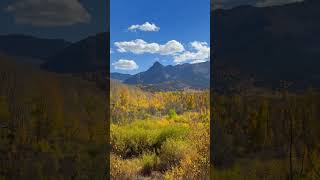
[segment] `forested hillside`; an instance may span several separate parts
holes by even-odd
[[[285,90],[276,92],[266,91],[264,93],[252,94],[243,93],[230,95],[214,95],[212,107],[212,111],[214,118],[213,134],[212,163],[212,179],[240,179],[244,178],[253,179],[287,179],[291,177],[294,179],[319,179],[320,160],[319,155],[319,136],[320,128],[319,115],[320,106],[319,102],[320,94],[312,88],[302,93],[291,93]]]
[[[16,64],[7,56],[1,55],[0,60],[0,175],[0,179],[102,179],[105,172],[106,138],[105,122],[106,98],[106,93],[93,83],[74,77],[66,75],[60,75],[39,70],[27,65]]]

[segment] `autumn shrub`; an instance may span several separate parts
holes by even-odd
[[[128,159],[123,159],[120,157],[113,154],[111,156],[111,162],[110,175],[111,179],[137,179],[138,177],[145,176],[149,176],[153,170],[154,171],[157,167],[159,161],[157,155],[153,153],[146,153],[136,158]]]
[[[38,143],[38,147],[40,152],[49,152],[50,150],[50,146],[48,142],[44,140],[43,140],[39,142]]]
[[[137,177],[142,168],[139,159],[127,160],[125,160],[115,155],[111,154],[110,157],[110,165],[111,163],[110,170],[110,178],[111,180],[126,179],[137,179]]]
[[[172,167],[177,166],[182,159],[186,156],[189,150],[189,146],[190,147],[188,143],[184,141],[175,139],[168,139],[162,144],[161,148],[161,152],[159,157],[160,159],[160,167],[162,170],[166,170]]]
[[[189,179],[193,180],[202,179],[209,179],[209,174],[210,176],[209,169],[210,168],[209,161],[209,150],[210,146],[209,137],[209,124],[195,123],[190,125],[191,129],[187,137],[188,146],[183,157],[180,161],[178,166],[174,166],[165,173],[165,179],[172,180],[180,180]]]

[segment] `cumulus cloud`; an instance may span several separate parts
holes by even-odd
[[[134,60],[120,59],[119,60],[113,63],[112,64],[116,70],[134,70],[139,68],[139,67]]]
[[[209,60],[193,60],[195,61],[191,61],[190,64],[202,63],[207,61]]]
[[[75,24],[80,23],[87,23],[90,21],[91,17],[87,10],[86,10],[78,0],[17,0],[6,8],[7,12],[13,13],[15,17],[16,24],[28,24],[36,26],[66,26]]]
[[[210,48],[206,42],[203,42],[195,41],[191,43],[190,42],[191,48],[195,51],[185,51],[182,53],[178,55],[174,56],[174,63],[178,63],[176,64],[187,62],[194,63],[198,63],[208,61],[210,58]]]
[[[175,55],[176,53],[183,52],[184,50],[184,46],[179,42],[175,40],[168,41],[166,44],[150,43],[147,42],[141,39],[135,39],[137,40],[130,41],[116,42],[114,43],[117,48],[118,51],[123,53],[126,52],[130,52],[136,54],[142,54],[147,53],[165,55]]]
[[[143,31],[147,31],[152,32],[159,31],[160,29],[160,27],[158,27],[153,23],[145,22],[144,24],[140,25],[133,25],[128,28],[129,31],[136,31],[138,30]]]
[[[213,9],[229,9],[237,6],[244,5],[250,5],[254,6],[261,7],[271,6],[280,5],[297,2],[301,2],[305,0],[215,0],[210,2]]]

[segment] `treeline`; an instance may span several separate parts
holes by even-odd
[[[129,86],[122,84],[118,82],[112,81],[110,88],[111,88],[110,103],[111,107],[110,108],[112,116],[111,117],[111,121],[115,123],[120,123],[129,122],[135,119],[145,119],[151,116],[161,117],[167,115],[170,110],[174,109],[176,113],[181,114],[185,112],[198,112],[209,111],[209,106],[210,102],[209,95],[209,91],[178,91],[156,92],[151,93],[151,92],[144,91],[139,88],[133,86]]]
[[[212,151],[213,159],[214,177],[217,179],[228,178],[273,179],[319,179],[320,161],[320,143],[319,139],[320,135],[320,93],[312,89],[310,89],[303,93],[291,93],[286,91],[276,92],[266,92],[260,95],[254,94],[236,94],[228,96],[219,95],[214,97],[215,101],[213,102],[212,111],[214,118],[214,125],[213,134],[214,142]]]
[[[0,58],[0,179],[102,179],[105,173],[106,138],[105,121],[106,97],[105,93],[94,84],[81,79],[65,75],[63,76],[38,70],[26,65],[17,64],[13,64],[8,57],[2,56]]]

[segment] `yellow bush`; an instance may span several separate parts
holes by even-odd
[[[160,165],[161,169],[166,170],[173,167],[177,166],[180,162],[188,153],[190,146],[187,142],[181,140],[169,139],[165,141],[161,147],[161,152],[159,157],[160,159]]]
[[[117,156],[113,155],[111,155],[110,160],[110,179],[118,180],[119,179],[136,179],[138,175],[142,168],[141,163],[138,159],[128,160],[124,160]]]

